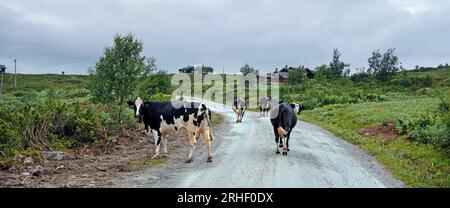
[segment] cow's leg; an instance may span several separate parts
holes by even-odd
[[[148,125],[149,124],[145,124],[144,134],[148,136],[150,131],[150,129]]]
[[[283,146],[283,137],[280,137],[279,142],[279,148],[282,148]]]
[[[288,150],[287,145],[287,138],[286,137],[282,139],[283,141],[283,155],[287,156],[287,148]]]
[[[286,142],[287,147],[287,151],[290,151],[289,146],[289,141],[291,132],[291,130],[288,134]]]
[[[148,130],[144,130],[144,133],[148,136],[149,136],[153,135],[153,131],[150,129],[146,129]]]
[[[264,115],[264,111],[262,107],[260,107],[260,117],[263,117]]]
[[[170,136],[166,135],[165,136],[162,141],[163,152],[163,156],[166,157],[168,156],[168,146],[167,148],[168,141],[168,137]]]
[[[275,137],[276,147],[276,154],[280,154],[278,143],[280,138],[279,139],[278,131],[274,128]]]
[[[240,121],[241,123],[244,116],[245,112],[245,111],[244,109],[241,115]]]
[[[243,112],[238,116],[238,121],[236,122],[242,122]]]
[[[192,131],[188,131],[188,135],[190,144],[190,151],[188,156],[186,160],[186,163],[189,163],[193,161],[193,156],[196,146],[196,137]]]
[[[207,162],[212,162],[212,153],[211,149],[212,139],[210,136],[211,135],[209,131],[210,131],[208,128],[207,130],[203,130],[202,133],[205,143],[207,147],[208,154],[207,158]]]
[[[155,159],[159,157],[161,141],[161,133],[159,131],[153,130],[152,130],[155,143],[155,148],[156,146],[154,157],[153,155],[152,159]]]

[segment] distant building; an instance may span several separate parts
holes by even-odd
[[[213,73],[214,69],[212,67],[201,65],[193,65],[195,66],[190,66],[184,67],[180,69],[179,68],[179,73],[183,73],[190,74],[194,73],[199,74],[206,74]]]
[[[277,67],[274,72],[260,75],[258,75],[258,79],[260,83],[270,83],[275,81],[276,79],[280,83],[285,83],[288,81],[289,77],[289,72],[292,71],[302,70],[309,79],[313,79],[315,77],[315,73],[314,71],[309,69],[302,66],[295,68],[297,67],[288,67],[287,65],[282,69],[280,70],[279,71]]]
[[[2,65],[0,65],[0,71],[1,73],[5,73],[6,69],[6,66]]]

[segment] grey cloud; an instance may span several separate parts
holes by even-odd
[[[181,1],[171,0],[59,1],[54,0],[42,1],[20,0],[14,1],[0,0],[0,63],[11,63],[11,59],[18,58],[22,66],[20,70],[25,73],[59,73],[63,70],[69,73],[86,73],[89,66],[94,65],[104,47],[111,44],[114,33],[133,33],[144,42],[144,55],[156,57],[159,67],[172,72],[185,65],[200,64],[212,65],[220,71],[224,66],[227,72],[235,72],[243,64],[248,63],[263,71],[269,71],[287,64],[314,67],[329,62],[332,48],[339,48],[343,54],[342,59],[352,64],[352,68],[366,66],[368,57],[373,50],[395,47],[404,66],[410,68],[416,65],[435,65],[450,61],[450,20],[447,15],[450,11],[450,2],[442,0],[370,0],[366,1],[354,0],[341,1],[253,0],[199,0]]]

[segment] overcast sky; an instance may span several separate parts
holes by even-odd
[[[105,47],[111,44],[115,33],[132,33],[144,42],[144,55],[156,57],[159,68],[172,72],[183,66],[198,64],[210,65],[220,72],[224,66],[226,72],[237,72],[240,66],[248,63],[263,72],[272,71],[275,67],[304,65],[311,68],[329,63],[333,47],[341,51],[343,61],[351,64],[352,69],[367,66],[367,60],[373,50],[380,49],[396,48],[400,60],[406,68],[412,68],[416,65],[425,66],[436,66],[441,63],[450,62],[450,0],[347,0],[343,1],[327,0],[144,0],[0,0],[0,64],[6,65],[9,70],[13,69],[13,59],[18,58],[18,70],[22,73],[87,73],[88,66],[93,66]]]

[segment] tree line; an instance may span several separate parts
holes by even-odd
[[[399,59],[395,53],[395,49],[393,48],[382,53],[378,50],[372,52],[372,56],[368,59],[368,64],[369,68],[367,70],[363,69],[358,69],[355,76],[372,76],[381,82],[385,82],[390,80],[394,75],[402,69]],[[350,76],[350,64],[341,61],[341,52],[337,49],[333,49],[332,59],[328,65],[326,64],[319,66],[315,68],[316,76],[319,79],[325,78],[330,80]],[[306,77],[304,71],[304,67],[301,67],[300,70],[294,70],[289,72],[289,79],[288,83],[295,84],[301,83]],[[241,67],[240,72],[245,75],[249,73],[257,73],[257,70],[247,64]]]

